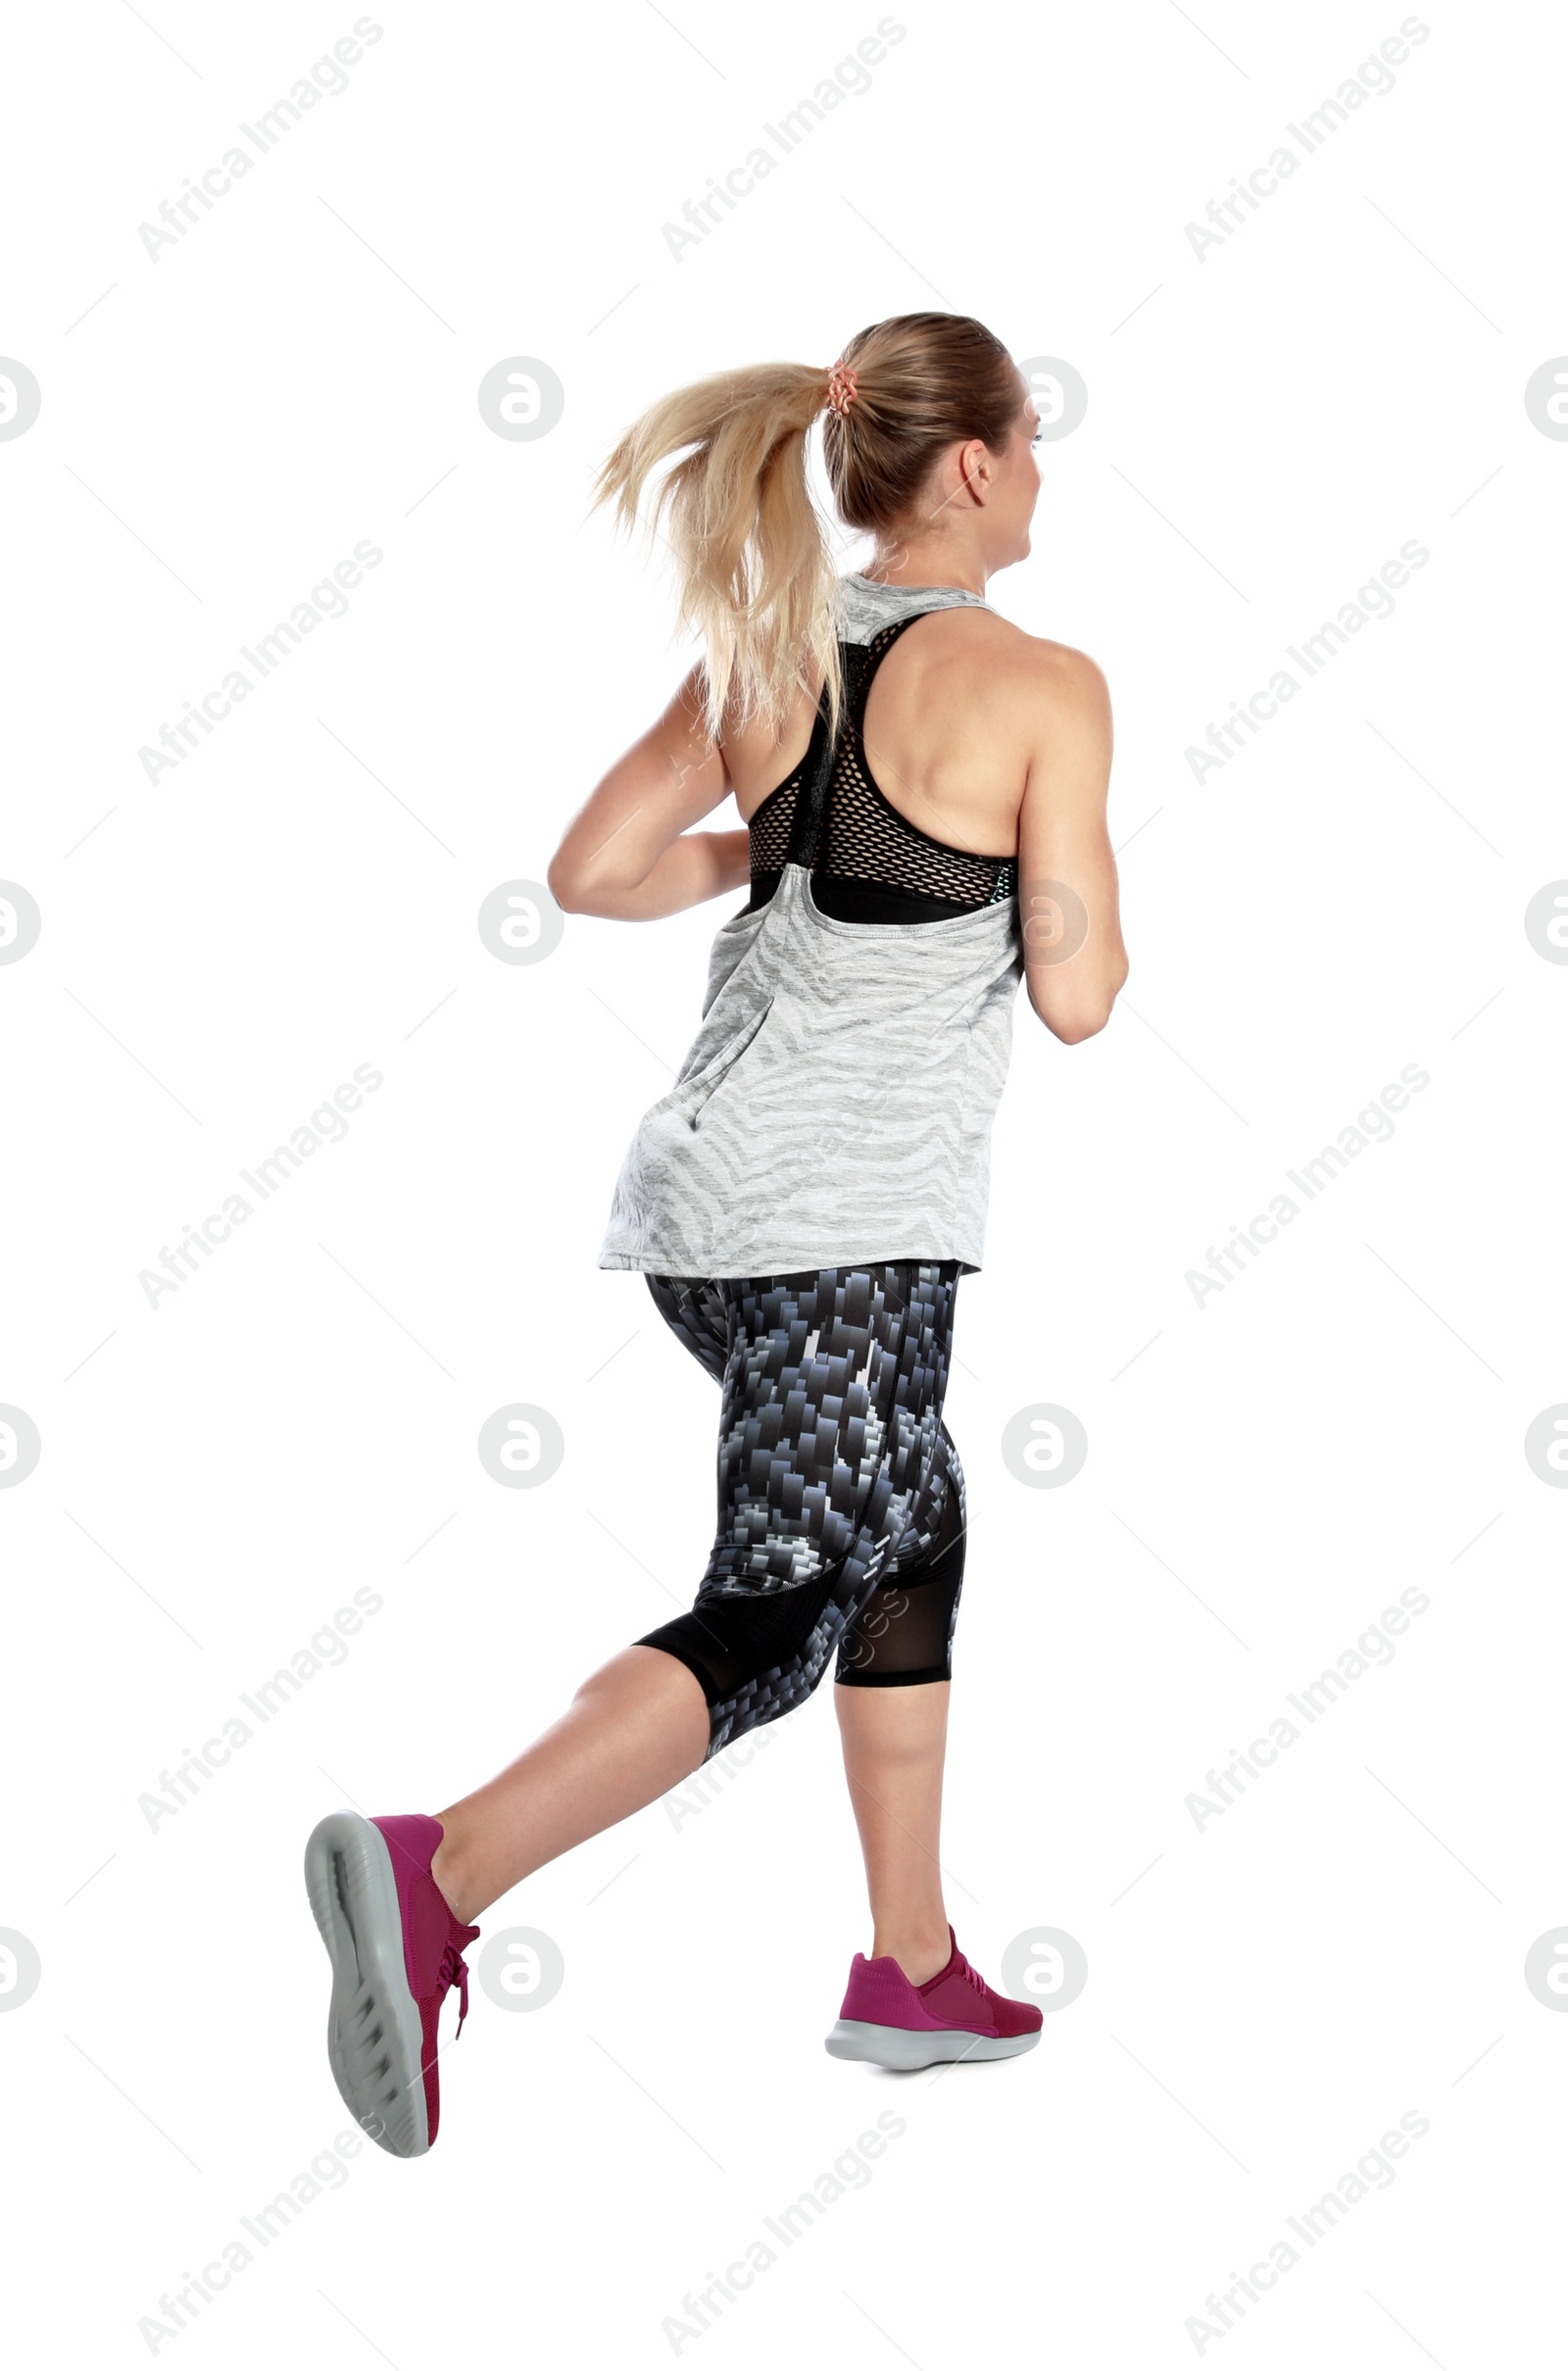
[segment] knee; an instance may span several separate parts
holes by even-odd
[[[665,1698],[684,1699],[702,1689],[702,1683],[686,1663],[670,1652],[640,1642],[626,1648],[582,1679],[571,1701],[573,1708],[601,1708],[616,1704],[630,1717],[652,1702],[662,1702]]]
[[[841,1684],[834,1689],[835,1704],[847,1756],[863,1763],[872,1760],[885,1771],[909,1773],[940,1760],[944,1749],[951,1687],[945,1680],[929,1680],[879,1688]]]
[[[618,1685],[624,1676],[631,1651],[627,1649],[584,1677],[576,1689],[571,1701],[574,1707],[591,1705],[602,1702],[619,1692]]]

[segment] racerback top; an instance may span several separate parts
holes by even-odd
[[[824,693],[806,758],[750,818],[752,897],[714,935],[701,1026],[671,1090],[645,1112],[621,1165],[598,1265],[672,1274],[737,1277],[813,1270],[854,1260],[953,1260],[969,1272],[981,1266],[988,1198],[991,1127],[1010,1058],[1013,1006],[1023,967],[1014,859],[953,849],[910,825],[876,785],[864,753],[863,718],[870,684],[886,651],[923,614],[984,602],[957,587],[889,587],[858,574],[839,580],[838,634],[846,696],[838,738],[829,740]]]

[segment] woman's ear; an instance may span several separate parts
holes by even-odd
[[[994,483],[992,458],[988,448],[981,439],[972,439],[961,448],[959,463],[962,482],[967,488],[973,500],[982,506],[988,502]]]

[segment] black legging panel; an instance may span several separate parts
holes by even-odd
[[[753,1279],[647,1278],[659,1311],[721,1387],[715,1541],[693,1608],[638,1641],[676,1655],[702,1683],[711,1718],[709,1753],[806,1701],[837,1649],[839,1682],[852,1686],[911,1685],[947,1679],[962,1571],[965,1505],[958,1455],[942,1421],[959,1262],[900,1260]]]

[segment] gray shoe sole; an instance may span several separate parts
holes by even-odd
[[[396,1882],[385,1839],[371,1822],[351,1811],[338,1811],[318,1822],[304,1852],[309,1901],[332,1966],[327,2041],[329,2065],[339,2093],[357,2123],[386,2151],[400,2157],[419,2156],[429,2150],[428,2127],[422,2069],[422,2027],[419,2009],[408,1984]]]
[[[1033,2048],[1040,2042],[1040,2030],[1012,2037],[989,2037],[967,2034],[960,2030],[925,2032],[867,2022],[840,2019],[825,2041],[826,2050],[837,2058],[868,2062],[895,2071],[913,2071],[939,2063],[976,2062],[1013,2057]]]

